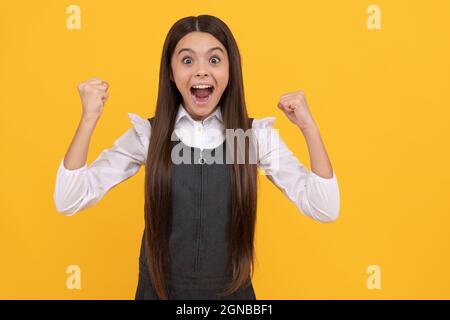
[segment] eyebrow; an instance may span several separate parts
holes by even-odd
[[[194,53],[196,52],[192,49],[190,48],[183,48],[178,51],[178,56],[181,52],[186,51]],[[210,48],[207,52],[211,52],[215,50],[219,50],[224,54],[225,54],[223,49],[219,47],[212,47],[214,48]]]

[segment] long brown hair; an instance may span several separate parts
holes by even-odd
[[[210,33],[226,48],[229,59],[229,82],[219,101],[225,129],[240,129],[246,130],[251,127],[246,108],[244,94],[240,55],[237,44],[230,30],[225,23],[216,17],[207,15],[185,17],[179,20],[170,28],[164,43],[160,68],[158,96],[155,115],[153,120],[145,170],[145,247],[150,278],[160,299],[168,299],[168,280],[166,276],[169,269],[169,237],[171,221],[172,200],[171,179],[171,138],[179,105],[182,101],[181,93],[170,79],[171,68],[170,63],[173,52],[180,39],[190,32],[198,31]],[[224,295],[233,293],[248,283],[254,272],[254,233],[256,221],[257,191],[257,165],[250,163],[239,164],[234,161],[230,166],[231,196],[231,222],[229,231],[230,251],[230,269],[232,273],[232,280],[225,290]]]

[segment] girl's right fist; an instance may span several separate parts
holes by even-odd
[[[79,83],[77,87],[79,92],[82,103],[83,113],[83,118],[91,120],[98,120],[102,114],[104,104],[108,98],[108,94],[107,91],[109,87],[109,83],[98,78],[93,78],[86,81]]]

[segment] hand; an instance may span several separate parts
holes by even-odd
[[[308,107],[305,96],[303,91],[297,91],[285,94],[281,96],[277,107],[283,111],[290,121],[297,125],[301,130],[307,129],[316,125]]]
[[[109,83],[98,78],[93,78],[83,82],[79,83],[77,88],[82,102],[83,113],[82,118],[84,119],[97,121],[100,117],[102,115],[104,104],[108,100],[108,95],[107,91],[109,87]]]

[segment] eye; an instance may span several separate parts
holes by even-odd
[[[188,57],[186,57],[182,59],[182,61],[184,64],[188,64],[192,63],[192,59]]]
[[[213,57],[209,60],[215,64],[219,63],[221,61],[219,57],[215,56],[216,57]]]

